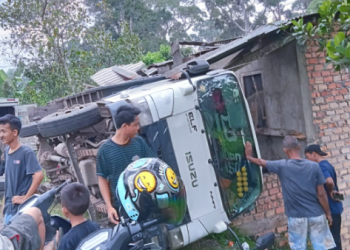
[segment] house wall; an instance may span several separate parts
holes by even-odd
[[[320,52],[315,52],[319,49],[312,40],[308,45],[305,52],[305,56],[307,60],[307,69],[309,80],[309,87],[311,91],[313,116],[313,123],[315,126],[317,135],[314,142],[321,144],[322,148],[328,153],[328,160],[334,167],[337,173],[338,185],[341,192],[348,196],[350,195],[350,114],[350,84],[349,73],[344,71],[340,73],[332,71],[332,65],[326,65],[325,60],[324,53]],[[344,212],[342,216],[342,239],[343,249],[350,250],[350,202],[346,198],[343,203],[344,207]]]
[[[261,73],[263,83],[265,107],[268,128],[294,130],[306,134],[309,139],[314,140],[314,126],[311,121],[312,119],[311,98],[309,88],[309,82],[306,70],[302,70],[305,66],[305,58],[304,54],[300,52],[295,42],[292,42],[264,57],[251,63],[235,72],[243,85],[243,77],[257,73]],[[255,208],[249,213],[245,214],[234,221],[233,224],[241,229],[251,235],[262,234],[271,231],[276,233],[280,238],[280,246],[287,244],[287,221],[284,212],[284,205],[282,197],[281,188],[277,175],[273,174],[264,174],[264,187],[263,192],[257,201]],[[270,160],[282,159],[286,158],[282,145],[283,138],[261,135],[257,135],[262,158]],[[300,142],[303,149],[308,142],[305,140]]]
[[[316,51],[320,49],[311,41],[304,47],[297,46],[294,42],[263,58],[235,72],[242,82],[242,75],[262,71],[265,94],[265,102],[268,119],[268,126],[275,128],[286,128],[296,130],[306,134],[307,140],[302,143],[302,147],[310,143],[317,143],[321,145],[323,150],[328,153],[327,159],[335,167],[338,177],[338,185],[341,191],[346,197],[350,196],[350,80],[349,73],[344,71],[340,73],[332,71],[332,66],[326,64],[324,54]],[[251,234],[260,234],[272,231],[281,237],[279,242],[280,246],[287,244],[287,226],[279,180],[275,174],[264,174],[264,191],[257,201],[255,209],[233,221],[234,225]],[[285,158],[281,151],[281,138],[263,136],[259,135],[258,138],[263,158],[270,159]],[[343,249],[350,250],[350,197],[343,202],[344,212],[342,216],[342,237]]]

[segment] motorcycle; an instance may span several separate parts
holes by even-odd
[[[168,237],[167,230],[177,228],[173,226],[169,228],[160,226],[163,222],[163,218],[155,218],[147,221],[141,222],[134,221],[128,218],[126,219],[122,216],[119,224],[112,228],[102,228],[89,235],[81,241],[76,250],[162,250],[169,249],[173,245],[174,241],[180,241],[175,237]],[[67,180],[59,186],[48,191],[41,195],[34,195],[19,206],[18,211],[10,220],[10,223],[20,216],[25,210],[31,207],[36,207],[40,209],[44,220],[46,231],[45,240],[45,244],[53,240],[58,230],[61,236],[65,234],[71,229],[71,225],[69,221],[57,215],[50,215],[49,210],[59,195],[62,188],[69,184],[72,180]],[[256,250],[262,250],[271,247],[274,242],[274,234],[270,233],[258,238],[256,242]],[[233,230],[229,227],[227,228],[235,238],[240,250],[244,250]]]
[[[177,238],[169,239],[170,246],[164,247],[160,247],[158,242],[144,243],[149,241],[150,237],[148,231],[157,230],[157,226],[162,223],[162,219],[160,218],[144,222],[139,222],[128,219],[126,220],[121,216],[121,223],[112,228],[101,229],[89,235],[81,241],[76,250],[148,250],[156,250],[177,249],[171,247],[175,241],[182,240]],[[262,250],[267,249],[273,245],[275,237],[274,233],[268,233],[258,238],[256,242],[256,248],[253,250]],[[245,250],[241,244],[239,239],[232,229],[227,225],[228,231],[233,235],[236,240],[239,250]]]
[[[71,223],[67,220],[57,215],[50,215],[49,210],[51,206],[55,201],[57,196],[58,198],[62,189],[62,188],[69,184],[72,180],[67,180],[59,186],[48,191],[41,195],[36,194],[32,196],[19,206],[17,213],[10,219],[10,224],[23,213],[27,209],[31,207],[36,207],[40,209],[44,220],[46,232],[45,239],[45,244],[53,240],[55,236],[57,231],[59,231],[61,236],[69,231],[71,227]]]

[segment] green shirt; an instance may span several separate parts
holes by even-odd
[[[119,205],[116,198],[116,188],[118,180],[120,175],[130,163],[141,158],[156,157],[156,155],[149,147],[142,137],[138,136],[131,139],[129,143],[125,145],[119,145],[110,139],[107,141],[99,148],[97,156],[97,175],[102,177],[108,180],[110,192],[112,196],[111,199],[112,205],[117,209]]]

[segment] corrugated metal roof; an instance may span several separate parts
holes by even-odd
[[[146,65],[142,62],[139,62],[135,64],[130,64],[126,65],[118,66],[117,65],[112,67],[103,69],[99,71],[95,74],[90,77],[90,78],[100,86],[105,86],[117,84],[123,82],[127,80],[131,80],[131,79],[121,75],[117,73],[113,70],[116,66],[121,68],[135,73],[143,68]]]

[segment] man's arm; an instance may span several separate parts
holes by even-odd
[[[111,222],[115,224],[119,224],[117,220],[119,219],[118,215],[116,211],[113,207],[111,203],[111,196],[109,188],[107,179],[101,176],[98,176],[98,180],[99,188],[106,205],[108,214],[108,217]]]
[[[326,185],[328,193],[331,194],[334,190],[334,185],[335,187],[333,179],[331,177],[327,177],[329,178],[326,178]]]
[[[317,188],[317,193],[319,201],[322,207],[325,212],[326,216],[328,220],[329,226],[333,225],[332,224],[332,218],[329,207],[327,195],[323,186],[324,185],[318,185]]]
[[[43,179],[44,179],[44,176],[42,171],[37,171],[39,172],[34,173],[32,179],[33,177],[32,183],[26,195],[20,196],[14,196],[12,199],[12,203],[15,204],[22,204],[25,200],[29,198],[35,193]]]
[[[250,142],[246,142],[245,147],[245,152],[247,160],[262,167],[266,167],[266,160],[262,159],[255,158],[252,156],[253,152],[252,146]]]

